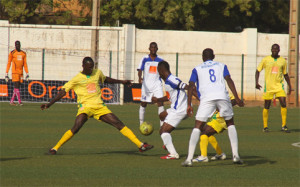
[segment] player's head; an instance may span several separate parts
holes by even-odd
[[[82,62],[82,65],[83,69],[82,73],[87,75],[91,75],[94,68],[94,62],[92,58],[90,57],[85,57]]]
[[[15,41],[15,47],[17,51],[20,51],[21,50],[21,46],[20,41]]]
[[[162,62],[159,62],[157,69],[158,69],[158,72],[160,76],[163,80],[166,80],[167,78],[170,74],[170,68],[168,62],[164,61],[160,61]]]
[[[280,56],[278,55],[280,51],[280,46],[277,44],[273,44],[271,48],[272,56],[272,57],[276,58]]]
[[[156,54],[158,50],[158,46],[156,42],[151,42],[149,46],[149,50],[151,55],[156,55]]]
[[[211,48],[207,48],[203,50],[202,54],[202,58],[204,62],[208,60],[213,60],[215,57],[213,50]]]

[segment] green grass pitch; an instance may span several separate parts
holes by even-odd
[[[154,133],[149,136],[144,136],[139,133],[138,126],[138,114],[139,104],[127,104],[123,106],[113,105],[108,106],[140,139],[154,145],[154,149],[143,153],[138,152],[137,147],[115,129],[109,125],[90,119],[76,135],[59,150],[58,154],[53,156],[45,155],[48,149],[55,145],[64,133],[73,126],[77,108],[74,104],[56,104],[44,112],[39,109],[40,104],[25,103],[22,107],[11,106],[7,103],[0,103],[1,120],[1,156],[0,161],[1,171],[0,186],[300,186],[300,109],[288,109],[287,125],[292,132],[288,134],[280,131],[281,125],[280,107],[274,107],[270,108],[269,123],[270,133],[262,133],[262,107],[235,108],[235,120],[239,141],[239,154],[246,164],[242,166],[234,165],[231,159],[231,150],[227,131],[215,136],[223,150],[227,155],[228,159],[224,161],[211,161],[207,163],[196,163],[190,168],[181,167],[181,162],[183,162],[187,154],[189,138],[194,124],[194,118],[190,118],[181,122],[178,128],[172,134],[174,144],[181,157],[179,160],[161,160],[160,156],[168,154],[162,148],[162,141],[158,133],[159,125],[156,106],[148,105],[146,112],[146,120],[154,125]],[[215,153],[209,144],[208,154],[210,158]],[[198,145],[194,156],[200,153]],[[291,145],[298,142],[298,147]]]

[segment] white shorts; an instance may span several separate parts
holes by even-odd
[[[164,122],[167,123],[175,128],[176,128],[183,119],[187,118],[187,114],[186,112],[182,112],[178,113],[175,109],[171,108],[170,108],[166,110],[168,114],[165,119]]]
[[[152,91],[147,90],[146,92],[146,90],[143,85],[142,87],[141,102],[145,102],[150,103],[152,102],[152,98],[153,96],[157,98],[162,98],[164,96],[163,89],[162,87],[159,87]]]
[[[211,100],[213,101],[208,101],[200,102],[200,105],[197,112],[196,117],[195,115],[196,120],[204,122],[207,122],[208,118],[212,117],[212,116],[216,110],[217,109],[218,109],[220,113],[220,117],[222,117],[226,120],[228,120],[232,118],[234,114],[231,102],[228,100]]]

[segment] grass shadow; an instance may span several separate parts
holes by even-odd
[[[28,159],[32,157],[19,157],[17,158],[0,158],[0,162],[7,161],[15,160],[19,160]]]

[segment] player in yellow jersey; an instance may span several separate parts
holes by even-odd
[[[256,85],[256,89],[261,89],[261,85],[258,83],[260,72],[265,68],[265,81],[263,98],[265,102],[264,101],[263,118],[263,132],[269,132],[268,123],[269,107],[270,109],[271,102],[274,96],[279,100],[281,107],[282,126],[281,130],[288,133],[290,132],[287,127],[286,124],[287,111],[286,106],[286,94],[284,88],[284,78],[288,85],[288,96],[291,92],[291,88],[290,79],[287,72],[287,64],[285,59],[279,56],[280,48],[279,44],[273,44],[271,50],[272,54],[262,59],[260,63],[257,68],[255,76]]]
[[[146,143],[142,143],[127,126],[124,125],[107,107],[101,98],[101,92],[99,84],[102,83],[120,83],[126,85],[131,85],[131,80],[119,80],[104,76],[102,71],[98,69],[94,69],[94,62],[91,57],[84,57],[82,66],[84,70],[79,73],[62,87],[61,91],[52,99],[49,103],[40,105],[42,110],[43,110],[48,108],[66,95],[66,93],[73,89],[77,95],[77,100],[79,109],[77,115],[74,126],[66,132],[55,146],[49,150],[48,154],[55,155],[59,148],[76,134],[91,116],[97,120],[105,122],[111,125],[119,130],[122,134],[133,142],[138,147],[140,152],[143,152],[153,148],[153,146]]]
[[[19,89],[22,82],[23,84],[23,67],[27,75],[26,74],[26,78],[27,82],[29,78],[29,73],[27,65],[26,54],[22,49],[21,51],[21,45],[20,41],[16,41],[15,44],[15,50],[12,50],[9,54],[7,66],[6,70],[6,74],[5,79],[7,83],[9,79],[8,73],[11,66],[12,77],[12,81],[14,84],[14,89],[12,97],[10,101],[10,105],[12,105],[16,106],[16,103],[15,105],[14,100],[15,96],[17,96],[18,102],[21,107],[23,105],[21,101],[20,91]]]
[[[220,117],[220,115],[219,111],[215,111],[215,112],[204,127],[203,128],[200,135],[200,147],[201,155],[191,161],[196,162],[208,162],[209,160],[207,156],[207,152],[208,142],[211,144],[216,151],[217,154],[215,156],[211,157],[211,160],[225,160],[226,158],[226,154],[224,153],[223,152],[216,139],[213,135],[217,133],[221,133],[228,128],[225,121],[223,117]],[[236,105],[236,102],[234,97],[231,93],[230,95],[229,93],[232,105],[232,106]]]

